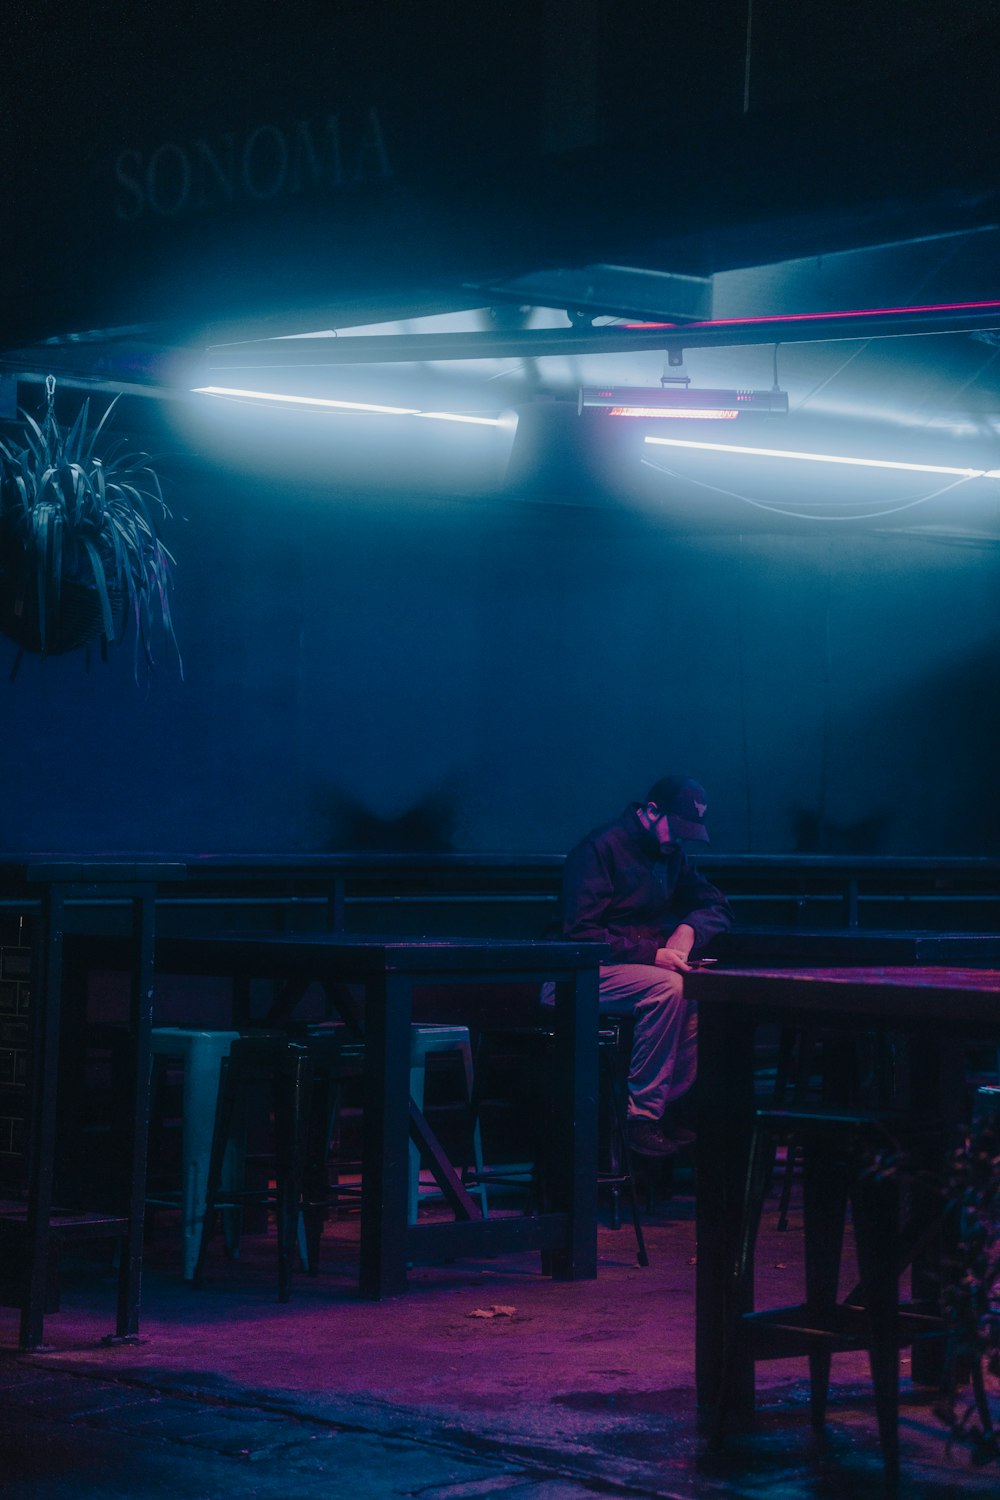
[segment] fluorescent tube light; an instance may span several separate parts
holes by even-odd
[[[1000,480],[1000,469],[982,469],[935,465],[908,462],[765,448],[702,441],[645,436],[646,444],[791,460],[800,460],[825,463],[969,478],[986,477]]]
[[[418,411],[413,414],[426,419],[463,423],[475,425],[498,426],[504,425],[504,419],[500,418],[473,416],[471,415],[432,411]]]
[[[336,399],[217,386],[191,388],[196,393],[296,405],[341,411],[410,416],[477,425],[502,426],[504,418],[483,417],[443,412],[425,411],[410,407],[401,407]]]

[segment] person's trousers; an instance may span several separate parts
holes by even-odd
[[[600,1008],[603,1013],[634,1016],[634,1035],[628,1079],[628,1117],[660,1119],[668,1105],[683,1096],[695,1081],[697,1060],[697,1010],[695,1002],[683,997],[683,975],[673,970],[643,964],[612,964],[600,966]]]

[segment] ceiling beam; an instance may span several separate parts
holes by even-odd
[[[883,338],[963,332],[1000,328],[1000,300],[891,309],[854,310],[674,324],[618,325],[582,328],[390,335],[354,335],[256,341],[208,348],[203,359],[208,371],[263,369],[309,369],[344,365],[462,360],[516,359],[620,353],[629,351],[676,350]]]

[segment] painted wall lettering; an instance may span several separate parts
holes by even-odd
[[[166,141],[147,154],[132,148],[123,149],[114,161],[115,213],[120,221],[135,221],[146,215],[167,218],[243,204],[265,203],[289,195],[323,193],[387,179],[392,175],[388,152],[377,110],[371,106],[358,113],[335,112],[318,121],[299,120],[286,127],[265,122],[239,136],[232,131],[212,140],[197,139],[189,143]]]

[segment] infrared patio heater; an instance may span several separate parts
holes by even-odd
[[[745,414],[766,415],[788,414],[788,394],[776,388],[769,391],[693,388],[687,377],[663,377],[659,387],[634,387],[602,386],[580,387],[577,412],[582,415],[585,410],[603,411],[610,417],[646,421],[663,419],[733,421]]]

